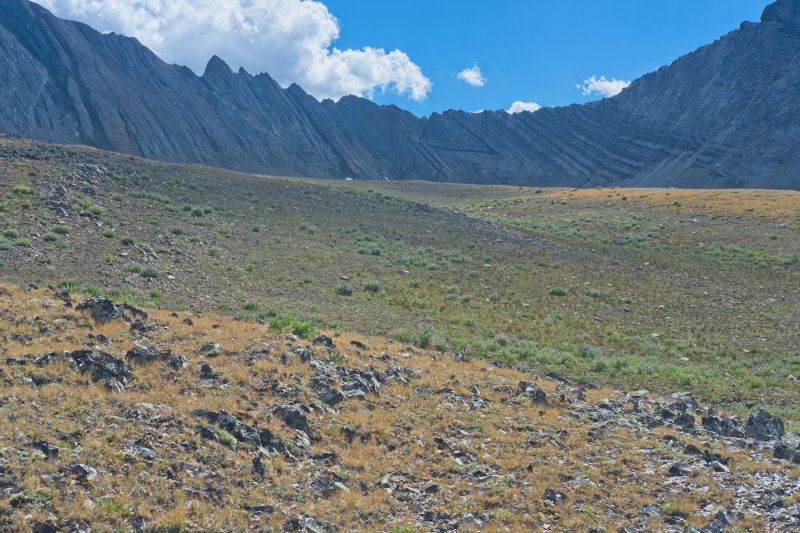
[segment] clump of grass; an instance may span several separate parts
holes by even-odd
[[[19,247],[29,247],[31,244],[30,240],[22,238],[15,241],[15,245]]]
[[[97,506],[112,514],[117,515],[124,518],[131,516],[131,511],[124,507],[120,502],[113,498],[109,497],[105,497],[98,500]]]
[[[141,269],[139,273],[140,276],[146,279],[155,279],[159,277],[159,272],[155,269],[151,267],[146,267]]]
[[[81,288],[81,292],[85,295],[93,297],[99,297],[103,295],[103,291],[99,288],[95,286],[91,285],[86,285]]]
[[[406,330],[395,335],[396,339],[402,342],[408,343],[424,349],[431,347],[434,343],[435,331],[431,326],[425,326],[415,331],[410,330]]]
[[[215,434],[221,443],[227,447],[231,449],[236,449],[237,443],[235,437],[225,430],[221,428],[216,428],[216,426],[213,430]]]
[[[38,488],[31,491],[25,491],[12,495],[9,500],[12,507],[18,507],[24,505],[28,505],[40,508],[46,508],[51,504],[54,494],[49,488]]]
[[[594,359],[602,356],[604,354],[600,348],[587,344],[583,344],[580,349],[579,354],[581,358],[586,359]]]
[[[19,234],[16,230],[12,229],[8,229],[3,232],[3,236],[8,239],[15,239],[19,238]]]
[[[254,301],[248,301],[243,305],[243,309],[249,311],[254,311],[259,309],[260,308],[260,304],[258,302]]]
[[[279,433],[275,435],[277,438],[286,449],[290,453],[294,455],[298,455],[302,454],[302,450],[291,439],[284,435]]]
[[[371,280],[366,282],[364,289],[365,291],[374,293],[376,294],[382,292],[383,287],[380,281],[375,280]]]
[[[58,225],[53,228],[52,232],[59,235],[69,235],[71,231],[71,230],[68,226],[64,225]]]
[[[562,297],[567,295],[567,290],[562,287],[554,287],[550,289],[549,293],[551,296],[555,296]]]
[[[343,282],[339,282],[336,286],[336,294],[343,296],[351,296],[354,294],[354,290],[353,286],[347,283]]]
[[[25,195],[32,195],[34,194],[34,190],[30,187],[26,186],[15,186],[12,190],[14,194],[22,196]]]
[[[77,280],[71,279],[65,279],[58,282],[58,287],[67,291],[73,291],[77,288],[78,284]]]
[[[116,232],[114,230],[109,228],[110,229],[105,229],[102,233],[103,237],[108,238],[113,238],[116,236]]]
[[[128,246],[132,246],[135,242],[133,238],[129,236],[125,236],[120,241],[122,245]]]
[[[104,212],[104,208],[98,205],[94,204],[91,204],[86,210],[87,213],[91,215],[96,217],[102,215]]]
[[[663,515],[668,516],[685,518],[688,516],[688,512],[681,505],[671,502],[667,502],[661,505],[661,511]]]
[[[316,335],[316,328],[312,323],[305,320],[296,315],[284,315],[274,318],[270,323],[270,328],[275,331],[283,333],[290,333],[302,338],[310,338]]]
[[[53,233],[48,233],[43,236],[43,240],[46,242],[54,242],[58,240],[58,235],[57,235]]]
[[[279,316],[277,310],[273,308],[270,308],[258,314],[258,318],[262,320],[265,320],[269,318],[275,318]]]
[[[209,255],[214,258],[220,258],[222,254],[222,250],[219,248],[214,247],[216,248],[211,248],[209,251]]]

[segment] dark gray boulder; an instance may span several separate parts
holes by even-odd
[[[306,413],[300,406],[292,404],[287,404],[274,407],[273,412],[279,416],[288,427],[302,431],[308,435],[311,434],[308,424]]]
[[[739,422],[735,419],[730,417],[717,417],[712,415],[702,416],[702,426],[707,430],[723,436],[735,438],[744,438],[744,433],[739,426]]]
[[[547,402],[547,396],[545,392],[535,384],[525,381],[520,381],[517,387],[517,394],[527,396],[535,403],[541,403],[543,404]]]
[[[97,298],[84,301],[74,308],[79,311],[83,310],[87,310],[95,321],[102,323],[110,322],[115,319],[122,318],[123,314],[123,309],[107,299],[101,298]]]
[[[202,362],[199,367],[200,378],[206,380],[210,380],[217,379],[219,376],[214,370],[212,366],[207,362]]]
[[[171,368],[178,370],[188,367],[188,358],[183,355],[172,354],[168,359],[168,363]]]
[[[106,323],[116,319],[121,319],[134,320],[141,323],[141,328],[146,331],[148,328],[142,321],[148,319],[148,314],[144,311],[127,304],[117,304],[105,298],[93,298],[83,302],[74,308],[78,311],[88,311],[94,320],[100,323]]]
[[[98,471],[94,468],[85,464],[75,463],[70,466],[70,470],[80,479],[86,481],[90,481],[97,477]]]
[[[784,422],[778,417],[770,414],[762,409],[750,415],[745,424],[744,430],[746,435],[757,440],[763,441],[776,440],[781,438],[784,434]]]
[[[309,385],[310,389],[316,392],[321,401],[331,406],[334,406],[346,400],[346,398],[343,393],[335,388],[334,387],[331,379],[323,376],[316,376],[311,380]]]
[[[773,452],[774,457],[778,459],[790,461],[796,464],[800,464],[800,447],[794,448],[782,443],[779,443],[774,447]]]
[[[78,350],[69,354],[70,364],[77,370],[83,373],[91,373],[93,382],[103,382],[107,389],[120,393],[133,377],[133,374],[123,361],[104,352],[92,350]]]
[[[30,445],[44,454],[45,458],[50,459],[54,459],[58,457],[60,450],[57,446],[42,440],[37,440]]]
[[[133,361],[140,364],[144,364],[156,361],[167,361],[176,355],[169,349],[162,349],[150,346],[137,346],[126,353],[126,359]]]

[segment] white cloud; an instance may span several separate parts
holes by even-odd
[[[487,80],[483,75],[480,68],[476,63],[471,67],[465,69],[458,73],[457,78],[472,86],[477,87],[484,86]]]
[[[135,37],[169,62],[187,65],[198,73],[202,73],[208,60],[216,53],[234,68],[241,66],[253,73],[267,72],[284,86],[296,82],[317,98],[337,98],[349,94],[369,97],[376,91],[394,91],[415,100],[423,100],[431,90],[432,84],[419,67],[402,51],[369,47],[341,50],[332,46],[341,33],[339,23],[322,2],[311,0],[38,0],[58,15],[87,23],[101,31],[113,31]]]
[[[617,95],[624,89],[630,85],[630,81],[613,79],[608,79],[604,76],[598,77],[594,75],[584,80],[581,84],[575,86],[581,90],[584,96],[599,95],[605,98]]]
[[[505,111],[509,114],[514,114],[522,112],[535,112],[539,110],[542,106],[534,102],[530,102],[516,101],[511,104],[511,106]]]

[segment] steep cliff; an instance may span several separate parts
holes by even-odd
[[[452,111],[419,118],[394,106],[379,106],[362,98],[346,97],[337,102],[316,100],[294,84],[285,90],[266,74],[234,73],[219,57],[212,58],[202,76],[195,76],[188,68],[167,64],[134,39],[114,34],[102,35],[84,24],[62,20],[28,0],[3,0],[0,11],[0,131],[47,141],[84,144],[174,162],[194,162],[240,170],[323,177],[340,177],[443,180],[463,182],[585,186],[607,184],[713,187],[738,186],[800,188],[800,15],[800,0],[779,0],[765,9],[760,23],[743,23],[739,29],[636,81],[618,96],[593,103],[510,115],[502,111],[471,113]]]

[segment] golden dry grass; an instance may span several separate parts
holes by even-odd
[[[241,442],[235,449],[198,437],[199,420],[189,414],[197,408],[228,411],[244,422],[290,436],[293,432],[268,411],[271,406],[287,402],[269,386],[273,381],[302,388],[297,403],[320,405],[307,384],[313,369],[288,352],[303,342],[271,333],[266,325],[214,315],[193,315],[193,326],[165,311],[152,310],[149,323],[163,326],[140,338],[122,320],[98,327],[85,315],[68,308],[49,291],[5,286],[0,288],[0,325],[3,359],[87,348],[89,333],[106,335],[114,344],[101,348],[120,358],[136,342],[171,349],[190,358],[189,368],[174,373],[164,362],[133,366],[134,381],[123,393],[110,393],[61,361],[42,367],[8,364],[2,367],[3,390],[0,394],[0,455],[15,486],[29,494],[42,494],[41,502],[18,505],[7,492],[0,496],[0,530],[29,530],[37,520],[76,518],[90,523],[94,532],[124,529],[131,516],[142,516],[149,527],[162,531],[230,531],[280,529],[287,519],[305,514],[345,530],[381,531],[406,527],[423,531],[415,501],[428,510],[459,518],[469,512],[486,518],[483,531],[579,531],[601,526],[611,531],[640,518],[643,506],[654,505],[685,515],[689,523],[700,527],[711,520],[698,511],[711,503],[727,507],[735,496],[711,473],[699,473],[693,481],[707,491],[676,490],[655,458],[672,459],[661,436],[676,433],[663,428],[652,432],[612,425],[598,439],[590,435],[598,424],[569,416],[570,405],[559,402],[555,383],[481,360],[457,361],[445,354],[418,350],[390,340],[342,333],[335,336],[335,352],[313,347],[317,358],[356,368],[410,367],[421,372],[408,385],[388,383],[366,402],[351,400],[330,411],[317,409],[309,415],[314,440],[312,452],[335,452],[337,460],[325,466],[307,456],[264,456],[269,471],[264,479],[255,478],[250,469],[256,452]],[[221,343],[224,353],[209,360],[227,386],[209,386],[197,379],[198,347],[207,342]],[[308,484],[326,470],[339,474],[348,490],[325,499],[314,492]],[[789,466],[762,464],[743,451],[728,450],[736,476],[767,469],[781,472]],[[535,381],[553,400],[543,407],[513,393],[520,380]],[[76,482],[66,466],[76,461],[97,467],[99,476],[88,483]],[[151,464],[125,450],[138,438],[147,441],[157,453]],[[59,445],[59,458],[50,461],[31,451],[34,439]],[[611,389],[589,390],[589,404],[622,396]],[[541,498],[548,487],[564,493],[566,501],[556,505]],[[246,511],[245,506],[274,505],[274,514],[257,515]],[[55,381],[35,388],[24,380],[33,373]],[[738,525],[745,530],[762,530],[767,525],[749,517]],[[470,409],[471,387],[478,386],[484,407]],[[347,425],[366,438],[349,444],[341,429]],[[663,516],[641,521],[649,531],[663,528]],[[254,361],[247,354],[266,345],[273,350]],[[353,339],[369,345],[368,351],[352,347]],[[701,441],[679,434],[685,442],[703,446]],[[431,485],[438,485],[438,493],[424,495]],[[127,415],[132,409],[144,414],[136,418]]]
[[[737,215],[752,215],[771,219],[777,222],[787,222],[800,218],[800,191],[752,189],[676,189],[654,188],[593,188],[591,189],[545,189],[542,196],[555,199],[564,198],[593,201],[616,202],[624,201],[659,207],[673,207],[677,203],[685,208],[704,212]]]

